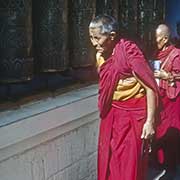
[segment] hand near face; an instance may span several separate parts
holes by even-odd
[[[102,53],[101,52],[97,52],[96,54],[96,58],[97,60],[101,58],[102,57]]]

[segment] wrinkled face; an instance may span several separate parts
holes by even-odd
[[[113,42],[110,35],[106,34],[102,34],[101,31],[101,29],[99,28],[90,28],[89,30],[89,34],[92,45],[96,48],[96,51],[103,54],[103,53],[107,53],[108,51],[112,51],[113,46]]]
[[[161,30],[159,29],[157,29],[156,32],[155,36],[156,38],[157,47],[160,51],[161,50],[166,46],[167,41],[167,37],[166,37],[163,35]]]

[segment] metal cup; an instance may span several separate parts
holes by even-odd
[[[154,70],[160,70],[161,61],[159,60],[154,60],[153,62],[153,66]]]
[[[159,60],[154,60],[153,63],[153,67],[154,71],[159,70],[160,70],[161,61]],[[159,78],[155,78],[156,81],[159,87],[160,79]]]

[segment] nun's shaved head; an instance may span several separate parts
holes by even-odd
[[[160,26],[159,24],[156,30],[156,40],[157,46],[159,50],[163,50],[166,49],[167,45],[168,46],[170,38],[170,30],[168,26],[164,24],[160,24]]]
[[[156,30],[156,34],[157,34],[163,37],[167,37],[169,40],[170,36],[170,31],[169,27],[165,24],[162,24],[158,25],[158,26]]]

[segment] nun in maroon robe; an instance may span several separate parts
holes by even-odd
[[[162,103],[161,111],[160,116],[161,118],[160,123],[157,127],[157,139],[155,145],[155,150],[157,157],[159,163],[161,167],[165,169],[169,177],[173,178],[176,173],[178,165],[180,165],[180,49],[175,48],[172,44],[163,51],[159,51],[157,55],[157,59],[161,60],[161,70],[167,72],[168,79],[160,79],[159,90],[160,88],[160,95]]]
[[[154,133],[153,125],[152,125],[155,118],[155,110],[158,103],[158,92],[156,83],[151,70],[141,51],[133,42],[123,39],[115,39],[116,35],[113,24],[114,20],[111,16],[104,15],[96,18],[90,24],[89,28],[91,41],[97,50],[97,54],[104,56],[104,61],[99,68],[99,95],[98,104],[101,118],[100,127],[98,149],[98,180],[146,180],[147,155],[148,147],[148,140]],[[128,79],[132,79],[132,77],[139,80],[138,81],[127,86],[123,86],[123,82]],[[109,50],[111,50],[109,56],[105,53]],[[135,88],[140,90],[134,93]],[[152,95],[148,97],[148,92]],[[101,32],[106,30],[109,32]],[[152,119],[149,122],[148,119]]]
[[[160,92],[160,96],[162,103],[160,115],[160,123],[157,127],[156,138],[154,145],[153,151],[154,159],[153,157],[154,162],[158,162],[157,167],[160,167],[167,172],[160,178],[165,179],[174,179],[176,174],[178,165],[180,165],[180,49],[178,49],[172,45],[170,45],[170,31],[167,25],[161,23],[156,30],[156,39],[158,51],[156,55],[156,59],[160,60],[161,63],[160,70],[154,72],[155,77],[160,78],[159,88]]]
[[[117,85],[119,79],[123,79],[127,77],[131,77],[134,71],[138,77],[140,77],[143,82],[153,89],[157,96],[157,87],[155,82],[153,76],[152,72],[149,67],[141,52],[135,44],[129,41],[121,39],[114,49],[114,54],[101,66],[99,76],[100,74],[99,91],[99,106],[101,118],[100,132],[99,136],[98,165],[98,174],[99,172],[98,180],[126,180],[146,180],[146,173],[147,159],[142,159],[142,142],[141,135],[143,126],[146,120],[147,114],[147,107],[146,96],[139,98],[131,98],[125,101],[112,101],[112,95]]]

